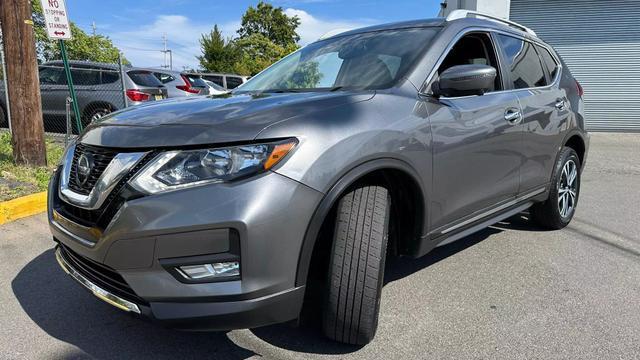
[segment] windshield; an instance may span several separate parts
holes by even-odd
[[[295,52],[276,63],[261,73],[252,78],[239,89],[237,93],[257,91],[261,92],[280,91],[328,90],[343,88],[376,89],[388,88],[396,83],[409,69],[426,48],[438,30],[434,28],[409,28],[356,34],[336,37],[313,43]]]

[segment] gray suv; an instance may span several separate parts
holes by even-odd
[[[161,100],[167,98],[167,89],[149,71],[128,67],[124,68],[124,83],[121,79],[119,66],[115,64],[83,61],[70,61],[70,68],[83,127],[105,115],[128,106],[138,105],[145,102]],[[39,77],[44,127],[46,131],[55,132],[66,132],[66,99],[69,95],[67,80],[62,61],[50,61],[39,66]],[[4,88],[0,85],[0,126],[4,127],[8,125],[4,120],[5,106]],[[72,122],[73,131],[77,133],[76,124]]]
[[[457,11],[447,18],[403,22],[349,31],[317,41],[289,55],[228,95],[170,100],[113,113],[87,129],[68,149],[49,186],[49,222],[57,247],[56,256],[62,268],[100,298],[117,307],[185,330],[222,330],[261,326],[300,318],[303,308],[322,315],[322,328],[328,337],[345,343],[364,344],[372,340],[376,331],[387,256],[420,257],[435,249],[528,209],[535,223],[547,229],[562,229],[572,220],[577,204],[589,138],[584,129],[582,89],[556,52],[530,30],[517,24],[485,19],[484,15]]]

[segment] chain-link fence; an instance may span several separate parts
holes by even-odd
[[[79,112],[79,121],[77,120],[72,105],[68,102],[71,98],[65,69],[62,61],[50,61],[38,66],[43,119],[45,132],[62,135],[66,133],[77,134],[79,127],[83,128],[92,122],[107,114],[147,99],[154,94],[144,94],[145,80],[156,88],[161,84],[150,74],[141,73],[131,68],[125,68],[118,64],[77,61],[71,60],[69,64]],[[13,84],[2,81],[0,85],[0,127],[5,128],[10,127],[10,119],[8,115],[8,98],[6,89]],[[0,76],[4,79],[4,71],[0,70]]]

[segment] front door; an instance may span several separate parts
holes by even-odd
[[[427,103],[433,138],[433,192],[431,206],[431,227],[433,235],[437,236],[458,227],[468,218],[484,214],[489,215],[492,208],[515,197],[518,191],[522,161],[522,140],[521,109],[516,95],[509,91],[503,91],[505,86],[492,38],[488,34],[480,32],[465,35],[452,48],[439,67],[435,77],[449,67],[464,64],[481,64],[493,66],[498,74],[493,90],[483,95],[451,98],[430,98]]]

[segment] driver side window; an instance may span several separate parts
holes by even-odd
[[[437,71],[437,78],[444,71],[451,67],[459,65],[488,65],[494,67],[497,73],[492,91],[496,91],[503,90],[501,74],[498,64],[495,48],[488,33],[471,33],[462,37],[451,49],[441,64]]]

